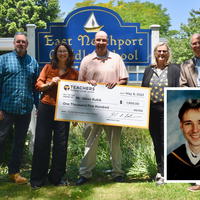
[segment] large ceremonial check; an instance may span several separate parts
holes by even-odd
[[[123,126],[143,128],[148,128],[149,122],[150,93],[150,89],[142,87],[126,86],[118,85],[111,89],[109,89],[103,84],[97,84],[95,87],[85,82],[76,81],[72,81],[60,80],[58,86],[57,98],[55,116],[55,120],[62,121],[73,121],[86,122],[98,124],[119,126]]]

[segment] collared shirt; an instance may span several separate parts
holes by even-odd
[[[43,84],[45,84],[49,82],[51,82],[53,77],[60,77],[60,79],[71,80],[77,80],[78,78],[78,71],[72,68],[67,68],[65,73],[61,75],[59,75],[59,70],[57,69],[53,69],[51,64],[46,64],[43,68],[37,80],[36,87],[37,90],[41,91]],[[56,84],[55,86],[52,87],[43,92],[42,93],[41,102],[45,104],[54,105],[56,104],[57,88]]]
[[[33,103],[38,104],[38,92],[34,89],[35,82],[39,73],[39,69],[37,61],[32,57],[26,54],[22,57],[18,56],[16,52],[14,51],[0,56],[0,110],[10,113],[15,114],[25,114],[31,112],[33,107]]]
[[[197,77],[197,83],[199,88],[200,86],[200,58],[195,57],[195,65],[197,72],[198,76]]]
[[[199,161],[200,159],[200,153],[196,154],[192,152],[187,141],[186,140],[186,145],[185,143],[186,148],[186,152],[192,164],[196,165]]]
[[[128,73],[126,69],[125,65],[121,57],[117,54],[110,51],[108,51],[107,56],[103,58],[102,58],[98,56],[97,55],[95,51],[93,51],[93,52],[85,57],[84,58],[81,63],[79,75],[79,80],[81,81],[85,81],[94,80],[98,83],[116,82],[122,79],[128,78]]]

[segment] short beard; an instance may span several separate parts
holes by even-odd
[[[15,48],[17,49],[14,50],[18,53],[17,54],[21,55],[25,55],[26,53],[26,49]]]

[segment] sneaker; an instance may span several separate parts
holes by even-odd
[[[31,189],[33,190],[37,190],[41,188],[41,186],[33,185],[31,185]]]
[[[10,174],[9,176],[10,180],[18,184],[24,184],[28,183],[28,180],[24,177],[23,177],[18,173],[14,173],[16,174]]]
[[[68,186],[69,184],[68,180],[65,180],[61,179],[59,183],[53,185],[58,186]]]
[[[113,178],[113,181],[116,182],[121,183],[125,181],[124,177],[122,176],[117,176]]]
[[[80,177],[77,181],[76,184],[77,186],[82,185],[88,182],[90,180],[88,178],[81,176]]]
[[[156,178],[155,176],[155,181],[157,185],[161,185],[166,183],[164,181],[164,177],[162,177],[160,173],[157,173]]]

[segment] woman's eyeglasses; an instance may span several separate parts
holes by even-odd
[[[67,51],[57,51],[58,54],[67,54],[69,52]]]
[[[167,50],[157,50],[158,53],[163,53],[161,52],[165,53],[169,53],[168,52]]]

